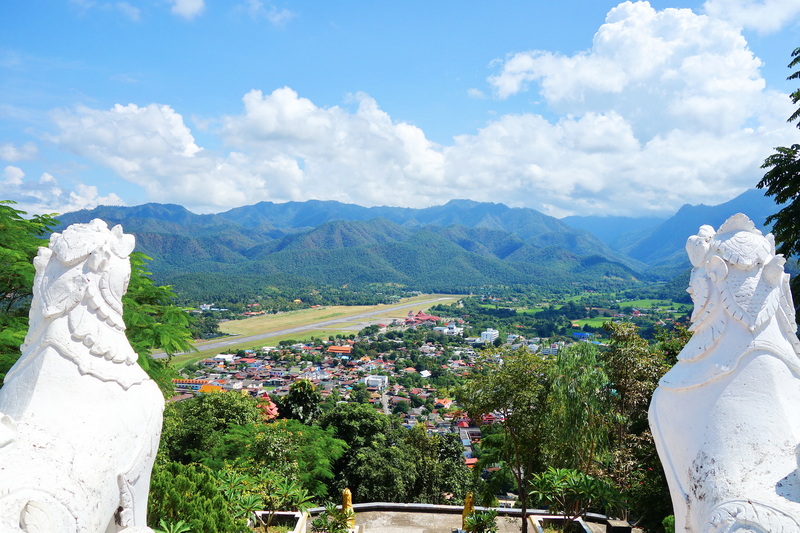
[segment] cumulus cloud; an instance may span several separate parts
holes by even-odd
[[[200,15],[204,11],[205,7],[204,0],[170,0],[172,5],[171,10],[172,13],[183,18],[190,20]]]
[[[35,144],[31,143],[25,143],[24,145],[20,146],[10,143],[0,143],[0,159],[10,162],[14,162],[22,160],[29,160],[36,156],[38,150]]]
[[[42,173],[38,180],[25,179],[25,172],[18,167],[8,166],[3,171],[4,198],[17,202],[15,207],[30,214],[59,213],[65,213],[82,209],[89,209],[102,205],[125,205],[124,201],[115,193],[110,193],[104,196],[100,195],[96,186],[77,183],[71,189],[62,187],[53,175],[46,172]]]
[[[712,17],[727,21],[740,28],[754,30],[763,34],[773,33],[791,24],[796,24],[800,13],[800,1],[796,0],[707,0],[703,6],[705,13]]]
[[[547,103],[557,112],[568,113],[605,112],[612,109],[631,122],[637,134],[648,135],[676,128],[692,128],[720,133],[739,127],[752,117],[752,108],[762,96],[766,84],[760,75],[761,62],[749,49],[740,31],[724,21],[696,14],[687,9],[666,9],[658,12],[647,2],[624,2],[609,11],[605,22],[594,36],[592,49],[569,56],[538,50],[515,54],[498,63],[501,71],[488,79],[497,97],[506,98],[529,89],[534,82]]]
[[[18,167],[9,165],[4,168],[3,173],[3,181],[4,185],[13,186],[18,186],[22,184],[22,179],[26,174]]]
[[[222,134],[228,144],[247,149],[256,158],[273,158],[281,153],[303,163],[302,183],[295,183],[290,193],[295,197],[299,194],[321,196],[332,193],[340,199],[373,204],[387,201],[390,196],[396,201],[418,204],[430,198],[442,184],[443,157],[439,148],[426,138],[421,129],[406,123],[396,123],[380,108],[375,100],[362,92],[351,97],[357,109],[352,114],[337,106],[326,109],[315,106],[310,100],[300,97],[292,89],[284,87],[266,95],[259,91],[252,91],[243,98],[244,114],[225,118]]]
[[[233,152],[224,157],[208,153],[199,147],[182,117],[169,106],[152,104],[142,107],[131,104],[115,106],[108,110],[99,110],[86,107],[58,111],[52,116],[59,132],[51,138],[59,146],[111,169],[121,177],[144,188],[149,198],[155,201],[173,201],[195,206],[225,206],[242,205],[254,198],[266,198],[274,194],[272,184],[261,176],[277,176],[290,180],[298,171],[296,162],[279,153],[267,160],[251,161],[246,155]]]

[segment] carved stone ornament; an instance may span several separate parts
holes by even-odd
[[[120,225],[110,230],[102,220],[94,220],[88,224],[76,224],[51,236],[48,248],[41,248],[34,262],[36,270],[30,314],[30,325],[19,360],[8,372],[0,392],[0,532],[94,533],[151,532],[146,526],[147,497],[151,472],[160,437],[164,400],[159,388],[136,363],[137,356],[126,339],[121,299],[127,289],[131,271],[128,257],[134,247],[134,237],[124,234]]]
[[[669,484],[676,520],[676,532],[710,533],[761,533],[800,532],[800,476],[798,472],[798,446],[800,442],[800,362],[794,310],[783,256],[776,255],[773,235],[764,236],[744,214],[733,215],[717,230],[705,225],[685,245],[693,267],[688,291],[693,298],[692,337],[678,356],[678,362],[661,380],[651,402],[649,413],[650,425]]]

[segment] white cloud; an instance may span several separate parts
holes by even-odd
[[[14,162],[22,160],[29,160],[36,156],[38,150],[35,144],[31,143],[26,143],[20,147],[10,143],[0,143],[0,159],[10,162]]]
[[[290,180],[299,173],[296,162],[279,153],[269,160],[251,161],[245,154],[231,153],[226,158],[207,153],[198,146],[181,116],[168,106],[153,104],[143,107],[132,104],[115,106],[108,110],[98,110],[85,107],[59,111],[52,116],[59,132],[51,139],[61,147],[111,169],[121,177],[144,188],[149,198],[157,202],[173,201],[199,207],[244,205],[254,198],[263,199],[275,194],[273,186],[257,172]]]
[[[4,168],[3,173],[3,181],[4,185],[11,186],[18,186],[22,184],[22,180],[25,174],[19,167],[9,165]]]
[[[63,213],[70,212],[82,209],[91,209],[100,205],[125,205],[124,201],[117,195],[112,193],[106,196],[99,196],[97,187],[92,185],[78,184],[75,191],[69,191],[69,201],[62,205]]]
[[[605,22],[595,35],[591,49],[571,56],[536,50],[515,54],[500,63],[500,72],[488,79],[498,97],[505,98],[529,89],[534,82],[547,103],[557,112],[566,113],[606,112],[613,110],[630,121],[638,135],[651,136],[657,132],[677,128],[692,128],[720,133],[739,127],[752,118],[752,107],[762,95],[765,83],[760,74],[761,63],[749,49],[739,30],[724,22],[683,9],[654,10],[647,2],[624,2],[609,11]]]
[[[171,12],[176,15],[190,20],[200,15],[204,11],[205,7],[204,0],[169,0],[172,4]]]
[[[261,0],[246,0],[239,6],[239,10],[246,12],[251,18],[256,19],[263,18],[267,20],[275,26],[283,26],[297,15],[288,9],[278,9],[273,5],[265,6]]]
[[[791,24],[796,24],[800,13],[800,0],[707,0],[703,6],[704,12],[712,17],[728,21],[733,25],[745,29],[751,29],[763,34],[776,32]]]
[[[18,204],[14,207],[29,214],[60,213],[65,213],[82,209],[89,209],[102,205],[125,205],[124,201],[115,193],[110,193],[104,196],[100,195],[96,186],[79,183],[75,184],[71,190],[65,190],[53,175],[46,172],[36,181],[24,180],[25,173],[22,169],[10,166],[5,168],[3,174],[6,179],[4,183],[3,198],[13,200]]]
[[[395,123],[367,94],[358,93],[351,98],[358,108],[352,114],[337,106],[326,109],[315,106],[310,100],[300,97],[292,89],[284,87],[266,95],[259,91],[252,91],[244,97],[245,114],[226,118],[223,128],[223,139],[239,149],[248,149],[254,157],[271,159],[281,154],[303,162],[302,183],[296,183],[291,192],[293,199],[334,195],[336,199],[370,204],[390,202],[418,205],[441,193],[443,159],[440,149],[427,139],[419,128],[405,123]]]

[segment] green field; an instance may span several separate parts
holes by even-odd
[[[577,324],[581,327],[588,324],[592,327],[598,328],[602,327],[604,323],[613,320],[609,317],[605,317],[599,316],[598,317],[572,320],[572,324]]]
[[[620,301],[619,305],[621,309],[630,308],[638,308],[642,309],[649,308],[654,308],[667,309],[674,306],[677,309],[690,306],[687,304],[681,304],[666,300],[648,299],[642,299],[643,300]]]

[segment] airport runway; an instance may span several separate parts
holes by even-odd
[[[391,312],[412,308],[421,309],[448,299],[443,297],[411,303],[387,305],[375,311],[320,321],[309,324],[262,333],[254,335],[226,337],[198,346],[198,350],[221,350],[227,347],[251,342],[256,343],[274,337],[304,332],[311,330],[329,328],[339,323],[362,321],[377,322],[368,320],[373,317]],[[165,358],[166,354],[160,352],[152,354],[153,358]]]

